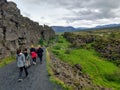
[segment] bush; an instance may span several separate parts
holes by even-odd
[[[120,82],[120,70],[115,71],[113,74],[110,74],[106,75],[106,79],[109,81],[113,81]]]
[[[59,46],[54,46],[53,48],[57,50],[60,50],[62,48]]]
[[[69,47],[65,52],[65,54],[70,54],[71,50]]]
[[[60,54],[59,53],[58,51],[54,50],[51,51],[56,55]]]
[[[65,43],[61,40],[59,40],[58,43]]]
[[[44,44],[44,42],[43,38],[40,38],[39,40],[39,44],[42,45]]]

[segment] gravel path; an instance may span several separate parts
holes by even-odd
[[[28,67],[29,76],[27,78],[23,79],[23,81],[22,82],[18,82],[18,78],[19,70],[16,65],[16,62],[14,62],[2,68],[0,68],[0,90],[64,90],[61,87],[55,84],[54,84],[51,82],[49,80],[48,71],[47,73],[45,58],[45,54],[44,52],[43,63],[44,64],[40,64],[39,61],[40,60],[37,60],[37,64],[36,65],[32,65],[29,69]],[[23,74],[24,76],[24,73]]]

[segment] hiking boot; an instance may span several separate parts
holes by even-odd
[[[28,77],[28,73],[27,72],[26,77]]]
[[[24,79],[19,78],[21,79],[18,79],[18,82],[20,82]]]
[[[40,61],[40,64],[42,64],[42,61]]]
[[[33,62],[34,65],[36,65],[36,62]]]

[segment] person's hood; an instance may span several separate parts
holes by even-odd
[[[18,56],[22,55],[22,53],[19,53]]]

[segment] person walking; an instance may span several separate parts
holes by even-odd
[[[33,45],[31,45],[30,52],[30,53],[34,51],[35,53],[36,51],[36,50]]]
[[[30,54],[33,61],[34,66],[36,64],[36,60],[37,56],[36,50],[33,45],[32,45],[30,49]]]
[[[18,66],[20,71],[19,72],[19,77],[18,81],[22,81],[22,78],[23,68],[24,70],[27,78],[28,75],[28,72],[25,66],[25,57],[23,53],[22,54],[21,49],[18,49],[17,52],[16,61],[17,59],[17,66]]]
[[[37,53],[38,57],[40,60],[40,64],[42,64],[42,62],[43,50],[39,44],[38,46]]]
[[[23,53],[25,57],[26,62],[25,65],[26,67],[30,67],[30,56],[27,51],[27,48],[25,48],[23,52]]]

